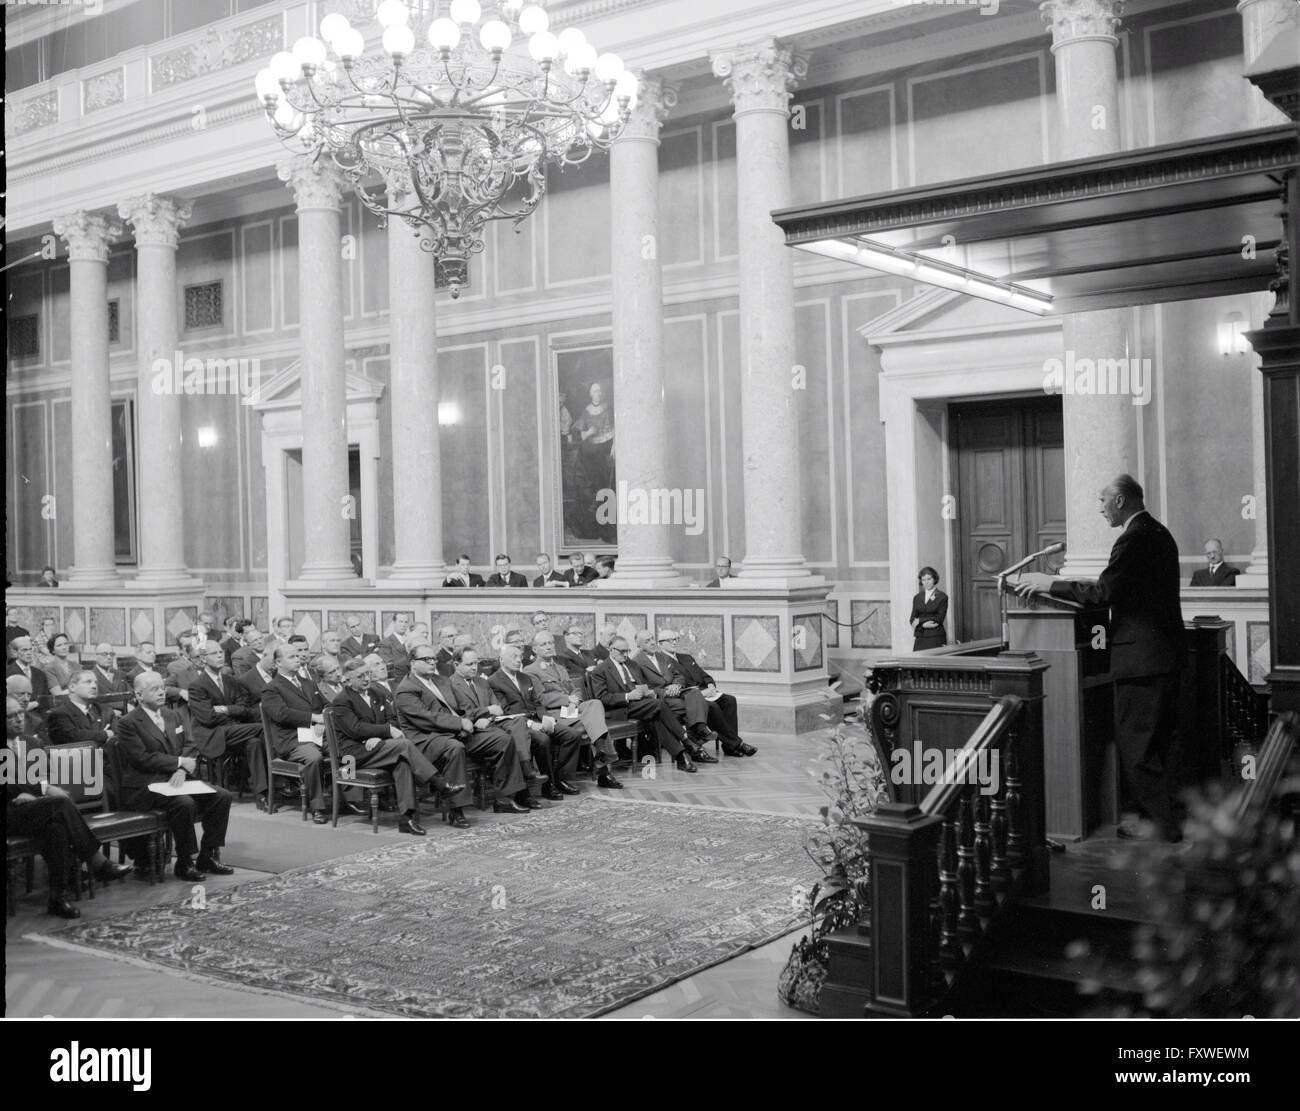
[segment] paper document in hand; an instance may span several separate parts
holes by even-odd
[[[148,788],[151,792],[165,796],[197,795],[215,793],[213,787],[203,781],[190,779],[177,787],[172,786],[167,782],[158,782],[149,784]]]
[[[709,702],[716,702],[721,696],[722,692],[716,688],[702,692],[704,699]]]
[[[300,727],[297,729],[298,741],[301,744],[311,744],[320,747],[323,743],[322,734],[317,732],[319,727],[313,726],[311,727]]]
[[[565,706],[560,708],[559,712],[562,719],[570,719],[579,717],[577,707]]]

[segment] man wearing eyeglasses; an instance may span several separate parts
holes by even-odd
[[[657,638],[660,658],[666,662],[673,681],[698,689],[708,706],[708,725],[720,735],[722,750],[730,756],[754,756],[758,750],[744,741],[738,734],[738,705],[734,696],[719,691],[712,676],[702,669],[693,656],[677,650],[680,635],[674,630],[663,630]]]
[[[583,699],[575,680],[570,678],[566,669],[556,658],[555,641],[550,631],[540,630],[534,637],[535,661],[524,668],[524,673],[531,676],[539,686],[540,705],[561,719],[576,720],[586,737],[592,742],[595,762],[598,770],[598,787],[621,790],[622,786],[613,776],[609,768],[617,757],[615,746],[609,738],[604,707],[598,699]]]
[[[660,747],[667,751],[679,770],[694,774],[698,769],[688,751],[688,740],[682,727],[664,700],[657,697],[641,679],[634,674],[628,659],[628,641],[616,633],[608,643],[608,656],[591,670],[592,693],[602,702],[608,719],[645,721],[653,724]]]
[[[566,670],[570,679],[581,681],[585,672],[598,662],[593,653],[583,647],[584,632],[579,626],[568,626],[562,636],[557,638],[556,659]]]
[[[192,739],[200,754],[213,761],[229,751],[243,752],[252,773],[254,795],[259,795],[266,791],[266,771],[263,760],[256,759],[253,753],[263,745],[259,711],[251,706],[232,675],[224,668],[225,652],[218,641],[208,640],[201,650],[202,669],[189,685],[189,701]]]
[[[355,614],[348,614],[346,621],[347,637],[340,643],[339,654],[340,663],[345,665],[352,657],[363,657],[375,651],[380,639],[376,634],[365,632],[361,618]]]

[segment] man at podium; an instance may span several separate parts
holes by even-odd
[[[1121,528],[1106,566],[1097,582],[1071,581],[1040,573],[1025,574],[1013,587],[1022,596],[1044,595],[1110,608],[1111,675],[1114,682],[1116,738],[1125,788],[1131,805],[1142,819],[1152,822],[1166,841],[1180,841],[1182,836],[1173,801],[1174,771],[1178,762],[1177,707],[1181,669],[1186,658],[1185,633],[1179,599],[1178,548],[1170,532],[1145,509],[1143,488],[1130,475],[1121,474],[1099,493],[1100,511],[1111,527]],[[1121,837],[1137,837],[1137,829],[1123,821],[1116,832]]]

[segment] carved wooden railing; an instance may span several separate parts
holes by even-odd
[[[1300,716],[1294,712],[1286,712],[1275,717],[1260,748],[1255,767],[1255,777],[1247,780],[1236,799],[1234,816],[1240,823],[1254,820],[1283,793],[1294,795],[1300,791],[1300,785],[1294,779],[1300,774],[1300,736]]]
[[[1230,761],[1239,746],[1247,746],[1253,750],[1258,748],[1268,731],[1268,697],[1259,692],[1240,672],[1230,657],[1225,654],[1220,659],[1221,709],[1220,734],[1224,748],[1223,758]]]

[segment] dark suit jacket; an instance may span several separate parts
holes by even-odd
[[[1134,678],[1178,672],[1186,662],[1186,636],[1180,604],[1180,575],[1177,545],[1169,531],[1146,511],[1132,517],[1113,545],[1108,564],[1096,583],[1063,581],[1051,584],[1051,594],[1089,605],[1110,607],[1111,615],[1109,642],[1111,653],[1111,674],[1115,679]]]
[[[464,587],[466,584],[459,579],[459,572],[454,572],[453,574],[446,577],[441,585],[444,587]],[[485,586],[483,577],[473,572],[468,572],[469,578],[468,586],[472,588]]]
[[[27,674],[30,679],[32,688],[32,699],[37,702],[41,712],[48,712],[52,704],[52,697],[50,691],[48,678],[40,668],[33,664]],[[5,676],[25,674],[16,660],[11,660],[7,668]]]
[[[220,640],[219,644],[225,653],[226,657],[226,666],[233,668],[232,660],[235,654],[242,646],[242,642],[236,637],[232,635],[227,635]]]
[[[1236,578],[1241,573],[1238,569],[1225,563],[1221,563],[1212,573],[1208,567],[1197,570],[1193,573],[1190,584],[1194,587],[1230,587],[1235,585]]]
[[[606,657],[589,672],[593,697],[599,700],[605,708],[609,720],[626,720],[628,701],[626,694],[633,689],[639,680],[639,673],[629,662],[626,666],[631,676],[631,683],[624,683],[613,660]]]
[[[365,740],[373,738],[385,739],[391,737],[391,726],[396,724],[396,717],[390,701],[374,688],[367,691],[370,701],[368,706],[361,694],[345,687],[331,703],[340,756],[354,755],[359,761],[366,755]]]
[[[390,677],[394,682],[404,677],[410,671],[409,654],[402,639],[395,634],[390,633],[379,642],[374,651],[388,664]]]
[[[569,704],[570,695],[576,690],[581,691],[581,687],[570,678],[564,665],[557,659],[552,660],[550,664],[545,664],[541,659],[537,659],[527,668],[527,673],[532,679],[541,707],[546,710],[555,711]],[[555,675],[558,668],[559,676]]]
[[[579,649],[576,654],[562,642],[557,645],[556,660],[565,668],[572,679],[581,680],[585,671],[596,663],[596,658],[594,654],[585,649]]]
[[[450,684],[457,710],[465,717],[473,721],[483,716],[480,711],[488,705],[500,702],[499,695],[490,686],[488,680],[480,676],[475,676],[470,682],[458,676],[453,676]]]
[[[450,678],[454,673],[455,665],[453,659],[453,653],[447,649],[439,647],[436,654],[436,661],[435,666],[438,674],[446,678]]]
[[[361,638],[349,637],[343,640],[340,647],[339,658],[341,665],[356,656],[364,656],[376,651],[381,639],[375,633],[363,633]]]
[[[164,782],[179,769],[179,757],[185,754],[186,743],[184,727],[177,713],[165,707],[161,712],[165,730],[160,733],[143,708],[138,706],[118,720],[115,730],[122,762],[121,803],[128,809],[152,809],[152,800],[146,796],[149,783]]]
[[[652,658],[641,652],[635,659],[627,660],[627,665],[635,677],[639,677],[642,682],[653,690],[660,690],[676,681],[671,664],[656,656]]]
[[[52,708],[48,718],[48,732],[50,745],[92,743],[102,746],[108,737],[105,727],[104,714],[96,704],[92,703],[84,713],[69,700]]]
[[[507,714],[524,713],[533,718],[540,718],[545,711],[541,698],[540,681],[525,671],[516,672],[517,684],[508,677],[504,669],[499,669],[487,681],[497,701]]]
[[[297,728],[312,726],[312,715],[323,710],[324,703],[316,684],[309,680],[298,680],[301,689],[294,686],[286,676],[278,675],[263,691],[261,705],[271,734],[270,741],[275,756],[284,758],[298,746]]]
[[[191,729],[194,742],[200,753],[206,756],[220,755],[225,749],[224,737],[225,727],[231,724],[256,722],[260,720],[257,709],[248,701],[247,693],[228,671],[222,671],[219,682],[214,681],[207,671],[203,670],[190,684],[189,706],[191,714]],[[214,708],[219,705],[227,707],[226,713],[217,713]]]
[[[947,644],[945,624],[949,601],[948,597],[943,591],[936,589],[933,598],[927,603],[923,592],[919,592],[914,596],[909,622],[916,618],[917,623],[913,628],[915,638],[918,643],[923,642],[922,647],[938,647]],[[938,628],[921,628],[922,622],[932,621],[937,622]]]
[[[552,571],[546,576],[539,575],[534,578],[532,584],[534,588],[540,588],[547,587],[554,583],[559,583],[569,587],[569,581],[564,574],[552,568]]]
[[[20,626],[6,626],[6,647],[15,639],[22,637],[28,637],[31,635],[28,630]]]
[[[456,709],[456,696],[449,681],[441,676],[433,677],[430,682],[442,696],[443,701],[429,691],[427,687],[413,675],[409,675],[395,689],[394,706],[399,726],[408,737],[417,741],[426,739],[436,734],[458,736],[463,730],[462,716]]]
[[[583,586],[600,577],[594,567],[584,566],[576,576],[572,567],[568,568],[564,573],[564,577],[571,587],[578,587]]]
[[[264,679],[260,670],[255,667],[236,680],[241,692],[241,697],[246,704],[254,708],[260,708],[262,701],[263,693],[270,682],[274,681],[274,674],[269,681]]]
[[[716,683],[712,676],[702,668],[696,660],[691,655],[684,653],[677,653],[675,657],[671,657],[673,680],[688,686],[695,686],[703,689]]]
[[[499,573],[493,573],[488,579],[486,585],[492,587],[526,588],[529,583],[523,574],[512,570],[505,580]]]

